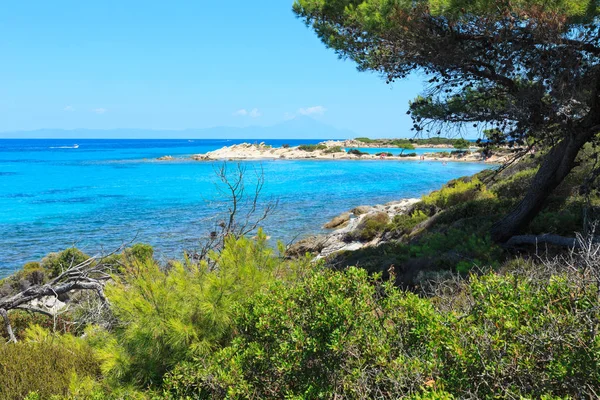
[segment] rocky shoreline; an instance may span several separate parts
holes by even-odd
[[[285,253],[291,257],[303,256],[307,253],[314,254],[316,259],[325,258],[342,251],[355,251],[367,247],[375,247],[387,241],[386,236],[378,236],[369,240],[360,240],[356,239],[360,231],[367,225],[368,221],[383,219],[387,221],[393,220],[396,215],[408,214],[412,208],[420,199],[412,198],[387,203],[382,205],[366,206],[359,206],[334,218],[322,227],[332,231],[326,234],[308,236],[291,245]]]
[[[401,160],[420,161],[482,162],[495,164],[504,162],[509,154],[495,154],[485,158],[482,153],[477,151],[452,154],[448,152],[440,153],[427,153],[420,155],[411,155],[410,150],[406,151],[399,149],[396,154],[384,152],[380,154],[372,154],[362,153],[356,149],[345,152],[344,147],[353,141],[340,142],[336,141],[326,141],[316,145],[272,147],[263,143],[255,144],[245,143],[237,144],[202,154],[197,154],[190,157],[194,160],[199,161],[237,160],[339,160],[366,160],[397,161]],[[157,159],[163,161],[169,161],[174,159],[166,156]]]

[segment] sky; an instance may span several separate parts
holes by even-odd
[[[321,43],[313,32],[293,15],[290,0],[225,1],[191,0],[125,0],[82,1],[78,0],[3,1],[0,17],[0,132],[42,129],[156,129],[165,130],[230,126],[271,126],[298,116],[309,116],[339,129],[348,129],[362,136],[377,137],[410,137],[411,119],[406,114],[408,103],[422,90],[422,82],[416,77],[389,85],[376,74],[358,72],[353,62],[341,60]]]

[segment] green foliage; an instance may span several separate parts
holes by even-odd
[[[393,232],[397,234],[401,234],[408,233],[415,227],[422,222],[428,219],[430,217],[421,210],[417,210],[410,214],[403,214],[395,215],[393,219],[386,228],[387,231]]]
[[[363,152],[357,149],[351,149],[346,152],[349,154],[356,155],[360,157],[360,156],[364,155],[368,155],[370,153]]]
[[[476,178],[468,180],[458,179],[450,182],[440,190],[423,197],[422,202],[427,206],[433,206],[443,210],[470,200],[490,198],[494,195],[488,191],[483,183]]]
[[[360,142],[368,144],[372,144],[377,142],[377,140],[375,140],[365,137],[359,137],[361,138],[356,138],[355,140]]]
[[[58,316],[54,319],[46,315],[19,310],[11,310],[8,314],[13,332],[19,341],[26,338],[27,329],[35,325],[51,330],[56,329],[57,332],[64,333],[72,332],[72,322],[68,314]],[[7,341],[9,340],[4,323],[0,323],[0,343],[3,339]]]
[[[340,272],[325,270],[290,285],[280,282],[272,283],[267,291],[256,294],[235,311],[233,320],[237,333],[231,344],[216,352],[212,358],[182,364],[166,377],[166,389],[173,398],[248,398],[334,398],[402,398],[425,399],[480,398],[582,398],[600,390],[600,342],[593,326],[600,315],[596,284],[582,271],[540,273],[537,265],[503,274],[488,273],[460,283],[449,296],[425,299],[369,277],[365,271],[353,268]]]
[[[450,333],[429,302],[414,295],[401,293],[388,284],[375,283],[363,270],[351,268],[344,272],[323,271],[291,286],[275,282],[267,293],[258,293],[235,313],[234,323],[239,333],[230,345],[215,355],[214,359],[206,369],[203,364],[185,364],[167,379],[167,387],[175,399],[200,393],[207,398],[245,398],[250,394],[255,398],[333,398],[333,392],[348,398],[395,398],[396,394],[420,390],[435,370],[435,349],[428,344],[439,341]]]
[[[402,157],[416,157],[417,155],[417,153],[401,153],[397,156]]]
[[[391,142],[391,144],[403,150],[414,150],[415,148],[414,144],[409,140],[403,139],[396,139]]]
[[[290,148],[290,145],[288,144],[284,144],[283,143],[282,148],[286,149]]]
[[[82,340],[68,335],[52,335],[38,327],[31,327],[27,333],[25,341],[14,344],[0,344],[0,398],[10,400],[24,399],[31,392],[35,392],[40,399],[47,399],[53,396],[65,396],[69,394],[71,379],[74,374],[84,377],[98,378],[100,374],[99,366],[91,348]],[[28,398],[36,398],[34,394]]]
[[[501,180],[490,187],[490,190],[500,198],[505,199],[518,199],[522,198],[528,189],[534,176],[538,170],[537,168],[531,168],[520,171],[505,179]]]
[[[231,334],[231,314],[236,304],[259,290],[268,282],[278,277],[292,276],[307,261],[287,262],[278,256],[266,245],[266,236],[260,231],[256,240],[227,238],[224,251],[210,253],[210,262],[202,262],[198,265],[189,262],[173,264],[167,271],[163,269],[154,261],[148,258],[143,265],[133,264],[106,289],[114,314],[121,323],[112,336],[101,331],[96,332],[94,342],[101,360],[103,372],[114,381],[139,385],[160,384],[163,375],[179,362],[206,356]]]
[[[347,233],[346,240],[351,241],[356,240],[366,242],[371,240],[385,232],[389,222],[389,216],[384,212],[378,212],[370,215],[366,215],[354,231]]]
[[[327,148],[327,146],[322,144],[317,144],[319,145],[314,144],[310,144],[308,145],[302,145],[298,146],[298,149],[304,151],[309,152],[313,152],[319,150],[326,150]]]
[[[473,234],[464,230],[452,228],[444,232],[439,232],[429,233],[420,238],[418,242],[412,245],[408,249],[411,257],[416,258],[422,258],[422,257],[434,259],[437,268],[447,270],[455,269],[457,272],[464,273],[468,272],[473,266],[486,267],[497,267],[502,257],[502,250],[490,239],[489,235]]]
[[[460,138],[455,141],[453,145],[455,149],[467,149],[471,146],[471,142],[468,141],[462,138]]]
[[[393,154],[388,152],[379,152],[381,153],[377,153],[376,156],[380,157],[382,156],[389,157],[393,157]]]
[[[89,259],[90,257],[81,251],[75,248],[71,248],[58,253],[51,253],[42,259],[41,263],[41,267],[48,272],[51,278],[57,276],[69,267],[77,265]]]
[[[154,256],[154,250],[151,245],[142,243],[138,243],[129,248],[125,249],[123,255],[125,262],[130,263],[144,263],[148,262],[152,260]]]
[[[324,153],[329,154],[333,153],[337,153],[346,152],[339,146],[332,146],[334,147],[330,147],[325,150]]]
[[[573,204],[561,210],[555,211],[541,211],[531,223],[529,229],[532,233],[537,234],[551,233],[573,237],[576,232],[580,232],[583,228],[584,224],[584,218],[583,214],[584,204]]]

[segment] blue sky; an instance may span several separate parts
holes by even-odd
[[[198,1],[106,0],[102,1],[30,0],[3,2],[0,16],[0,131],[29,130],[47,128],[74,129],[78,128],[101,129],[125,128],[164,129],[204,128],[218,126],[272,125],[298,115],[308,115],[330,125],[372,137],[409,137],[411,122],[406,114],[407,104],[422,89],[419,78],[388,85],[377,75],[357,72],[353,63],[341,60],[292,14],[289,0],[227,1]]]

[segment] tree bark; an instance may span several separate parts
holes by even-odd
[[[492,226],[491,232],[492,238],[495,242],[504,243],[517,234],[530,223],[541,210],[545,202],[550,195],[560,184],[575,166],[575,160],[580,150],[591,138],[596,131],[591,129],[576,135],[569,135],[551,149],[533,180],[528,192],[525,196],[512,211]]]
[[[3,319],[4,320],[5,328],[7,331],[9,338],[9,342],[17,343],[17,340],[12,329],[12,328],[8,315],[7,311],[4,309],[0,309],[0,315]]]

